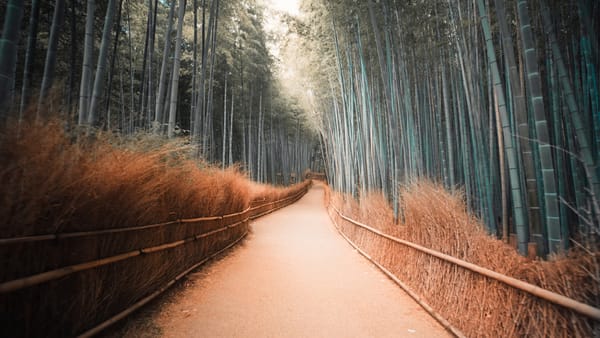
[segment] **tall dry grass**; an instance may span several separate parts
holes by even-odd
[[[428,182],[419,182],[400,191],[405,222],[396,226],[393,221],[393,212],[385,198],[377,194],[366,195],[359,202],[333,192],[331,202],[345,214],[391,235],[516,278],[594,306],[600,306],[599,285],[596,274],[599,268],[596,254],[572,251],[567,255],[550,261],[532,260],[521,256],[511,247],[487,235],[480,221],[467,213],[462,193],[451,194],[438,185]],[[407,284],[439,313],[468,336],[503,337],[521,336],[552,337],[592,336],[599,325],[585,317],[469,271],[372,234],[341,219],[333,210],[329,211],[344,232],[363,249]]]
[[[0,183],[3,191],[0,206],[0,218],[6,221],[0,225],[0,236],[5,237],[106,228],[151,224],[174,219],[226,214],[244,209],[251,199],[244,176],[235,170],[222,171],[211,168],[200,170],[193,161],[183,159],[177,154],[178,144],[166,144],[150,152],[142,151],[114,145],[110,138],[101,136],[87,137],[83,134],[68,134],[63,131],[62,121],[53,120],[43,124],[22,126],[28,133],[20,137],[11,129],[0,134],[0,157],[2,164]]]
[[[175,220],[236,213],[248,209],[253,201],[269,202],[296,193],[305,187],[306,183],[287,188],[278,188],[252,183],[237,169],[222,170],[191,159],[191,148],[180,142],[165,142],[160,138],[142,134],[126,139],[103,132],[84,130],[67,130],[63,121],[56,119],[18,124],[9,121],[0,131],[0,238],[89,231],[155,224]],[[160,287],[190,266],[238,239],[249,229],[247,222],[199,241],[82,272],[0,296],[0,336],[74,336],[119,312]],[[0,244],[0,283],[68,266],[184,239],[222,227],[225,220],[210,222],[183,224],[179,223],[128,233],[114,233],[37,242]],[[227,221],[244,220],[245,214]]]

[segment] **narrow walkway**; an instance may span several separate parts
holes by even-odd
[[[326,213],[323,203],[323,188],[317,185],[297,203],[258,220],[252,226],[253,230],[246,241],[221,260],[191,276],[192,285],[184,289],[173,302],[163,305],[154,323],[166,337],[448,337],[448,333],[416,303],[389,279],[351,248],[335,230]]]

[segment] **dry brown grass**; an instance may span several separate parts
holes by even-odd
[[[267,203],[268,202],[283,199],[289,196],[294,195],[304,189],[312,183],[307,180],[293,185],[288,187],[275,186],[249,181],[249,189],[253,199],[253,204]]]
[[[87,138],[83,135],[69,135],[62,131],[62,122],[50,121],[43,125],[27,126],[27,137],[19,137],[11,130],[0,135],[0,158],[3,164],[0,173],[0,182],[3,191],[0,207],[0,218],[6,221],[0,225],[0,237],[7,237],[116,227],[151,224],[181,218],[226,214],[244,209],[251,199],[244,176],[234,170],[222,171],[210,168],[199,170],[195,163],[177,156],[177,144],[167,144],[151,152],[139,151],[113,145],[110,140],[101,136]]]
[[[364,197],[358,202],[334,193],[331,201],[346,215],[396,237],[401,238],[536,285],[597,307],[599,303],[598,283],[593,274],[599,268],[596,256],[580,252],[571,252],[565,257],[556,258],[551,261],[532,260],[521,256],[511,247],[487,235],[478,219],[467,214],[461,193],[451,195],[440,186],[427,182],[421,182],[404,189],[401,193],[405,223],[398,225],[393,224],[393,213],[384,197],[374,194]],[[593,336],[594,322],[576,313],[551,304],[505,285],[375,235],[344,221],[331,210],[332,214],[344,232],[363,249],[407,284],[438,312],[468,336],[506,337],[519,336],[554,337]]]
[[[20,127],[20,137],[15,123],[8,122],[0,131],[0,238],[108,229],[154,224],[173,220],[236,213],[246,209],[256,200],[267,202],[298,192],[308,183],[286,188],[275,188],[253,184],[237,169],[222,170],[190,159],[190,147],[180,143],[166,142],[152,136],[139,135],[126,140],[108,134],[83,130],[65,131],[65,124],[60,120],[50,120],[39,123],[26,123]],[[7,336],[73,336],[119,312],[155,290],[192,265],[236,240],[246,232],[249,224],[245,223],[213,236],[168,250],[138,256],[128,260],[90,270],[0,296],[0,331]],[[218,221],[193,224],[175,224],[128,233],[119,233],[37,242],[0,245],[0,283],[71,265],[172,242],[222,227],[225,221]],[[226,221],[234,222],[247,216],[241,215]]]

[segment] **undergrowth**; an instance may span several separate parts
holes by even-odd
[[[68,129],[60,118],[22,124],[8,122],[0,131],[0,239],[53,234],[79,234],[91,231],[149,225],[184,219],[237,214],[229,218],[206,221],[171,222],[164,226],[149,227],[129,232],[106,232],[80,236],[64,236],[48,240],[0,242],[0,283],[18,279],[143,249],[185,241],[182,245],[141,254],[129,259],[89,269],[7,293],[0,293],[0,330],[3,336],[74,336],[104,321],[160,288],[190,267],[243,237],[248,230],[248,214],[240,213],[252,205],[274,201],[304,191],[308,182],[285,188],[277,188],[252,182],[237,168],[222,170],[207,163],[195,160],[193,147],[181,141],[168,142],[154,135],[140,134],[125,138],[96,130]],[[218,229],[226,229],[200,239],[196,236],[213,232]],[[260,211],[271,211],[276,206],[267,206]]]
[[[223,215],[246,209],[253,199],[274,200],[286,194],[288,190],[251,182],[235,167],[223,170],[192,158],[193,148],[179,141],[167,142],[158,137],[142,134],[125,139],[105,133],[90,134],[84,130],[65,131],[62,120],[52,120],[42,123],[29,123],[21,126],[21,137],[15,128],[5,128],[0,135],[0,183],[2,191],[0,205],[0,237],[11,237],[152,224],[178,219]]]
[[[600,306],[597,253],[574,250],[560,257],[555,257],[550,261],[534,260],[520,256],[515,249],[500,241],[487,235],[480,221],[467,213],[461,192],[451,194],[438,185],[428,182],[419,182],[400,191],[405,221],[398,225],[394,224],[393,212],[385,198],[379,194],[370,194],[357,201],[348,196],[332,193],[331,202],[346,215],[391,235],[530,283],[596,307]],[[391,271],[444,317],[468,336],[506,337],[519,336],[554,337],[579,336],[592,336],[598,324],[580,314],[567,310],[505,285],[375,235],[346,222],[330,209],[331,214],[346,234],[371,256]]]

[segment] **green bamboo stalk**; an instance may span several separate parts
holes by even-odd
[[[598,171],[598,162],[594,158],[591,148],[591,142],[587,133],[583,117],[577,103],[578,101],[575,97],[571,80],[569,76],[559,47],[557,42],[555,33],[551,23],[550,13],[545,1],[541,0],[541,5],[542,17],[544,25],[544,29],[548,35],[549,42],[551,46],[553,55],[555,58],[558,74],[558,82],[561,84],[569,112],[568,116],[574,129],[579,148],[580,160],[584,163],[585,173],[590,187],[589,191],[591,204],[596,215],[600,218],[600,208],[598,200],[598,196],[600,196],[600,181]]]
[[[518,251],[523,255],[527,255],[529,236],[529,230],[526,224],[524,207],[521,200],[522,192],[520,173],[517,166],[517,154],[513,142],[513,138],[510,129],[510,124],[506,107],[504,91],[503,85],[501,81],[495,54],[488,17],[485,5],[483,0],[477,1],[487,52],[488,62],[491,69],[495,92],[498,104],[503,132],[504,149],[509,169],[509,182],[511,187],[511,191],[515,226],[516,226]]]
[[[2,35],[0,39],[0,117],[5,117],[8,109],[12,104],[14,93],[15,71],[16,67],[18,43],[20,35],[20,25],[23,14],[24,1],[20,0],[9,0],[6,7],[5,17],[3,26]]]
[[[29,29],[23,76],[21,95],[21,99],[19,111],[19,121],[21,121],[23,117],[23,113],[29,97],[29,84],[31,76],[31,66],[35,59],[34,54],[35,56],[38,27],[39,15],[40,11],[39,0],[33,0],[31,3],[31,11],[29,25]]]
[[[443,58],[442,63],[442,94],[444,102],[444,112],[446,132],[446,140],[448,151],[448,166],[449,180],[448,184],[452,192],[455,188],[455,180],[454,155],[453,136],[452,130],[455,128],[452,128],[452,120],[450,116],[450,108],[448,91],[447,87],[446,72],[444,66],[445,63]]]
[[[181,43],[183,31],[183,26],[186,4],[186,0],[179,0],[177,33],[175,41],[175,50],[171,83],[171,92],[169,114],[169,119],[167,135],[170,139],[174,136],[174,130],[175,126],[178,101],[179,82],[181,54]]]
[[[37,113],[38,115],[43,108],[46,98],[54,80],[54,73],[56,62],[56,55],[58,44],[58,40],[63,19],[65,0],[57,0],[55,3],[53,18],[49,37],[49,41],[46,56],[43,76],[38,103]]]
[[[554,165],[548,127],[548,123],[545,116],[544,99],[542,91],[540,75],[537,62],[537,54],[526,1],[524,0],[518,0],[517,11],[520,23],[521,39],[525,55],[526,76],[535,120],[535,127],[538,141],[538,145],[542,175],[543,179],[544,200],[548,246],[548,254],[557,253],[565,248],[565,239],[561,237],[560,222],[560,211],[558,205],[558,201]]]
[[[547,51],[547,61],[548,79],[550,99],[549,100],[552,115],[554,130],[554,143],[558,149],[566,149],[566,146],[563,141],[563,136],[561,128],[562,120],[560,110],[560,93],[556,79],[556,68],[552,59],[550,51]],[[558,196],[562,197],[566,199],[566,186],[565,181],[566,175],[564,169],[564,165],[565,159],[564,152],[560,151],[555,154],[556,163]],[[559,203],[560,213],[562,216],[560,220],[561,234],[562,238],[569,238],[569,229],[567,221],[567,209],[565,203]],[[569,245],[569,241],[565,241],[565,249],[568,249]]]
[[[164,38],[164,45],[161,66],[160,74],[157,91],[155,113],[154,126],[153,128],[155,132],[160,133],[162,128],[161,127],[163,120],[163,113],[166,100],[166,86],[168,81],[167,70],[167,65],[170,58],[171,42],[171,35],[173,24],[173,19],[176,1],[171,1],[167,22],[167,26]]]
[[[98,120],[97,112],[97,108],[104,89],[104,78],[106,70],[108,51],[112,29],[115,9],[115,0],[109,0],[106,13],[103,30],[100,51],[92,93],[91,101],[87,115],[87,122],[90,126],[96,124]]]
[[[508,84],[507,88],[512,95],[507,99],[507,108],[514,107],[513,112],[514,117],[517,126],[518,144],[520,151],[525,180],[525,187],[527,191],[527,207],[529,226],[531,232],[535,234],[541,233],[541,218],[539,201],[538,196],[537,181],[533,159],[533,155],[529,132],[528,113],[524,94],[524,90],[521,84],[516,62],[514,49],[512,35],[508,28],[505,10],[505,4],[503,0],[494,0],[498,25],[502,36],[502,45],[507,65],[508,75]]]
[[[587,91],[584,95],[589,96],[589,100],[584,100],[589,103],[589,105],[591,112],[592,122],[592,126],[591,128],[594,141],[595,139],[595,144],[596,153],[595,151],[596,162],[600,161],[600,109],[599,104],[600,98],[598,90],[598,82],[596,70],[592,57],[591,45],[590,40],[587,36],[582,36],[581,39],[582,54],[585,65],[585,70],[587,75],[584,80],[586,84]],[[600,169],[598,169],[598,174],[600,174]]]

